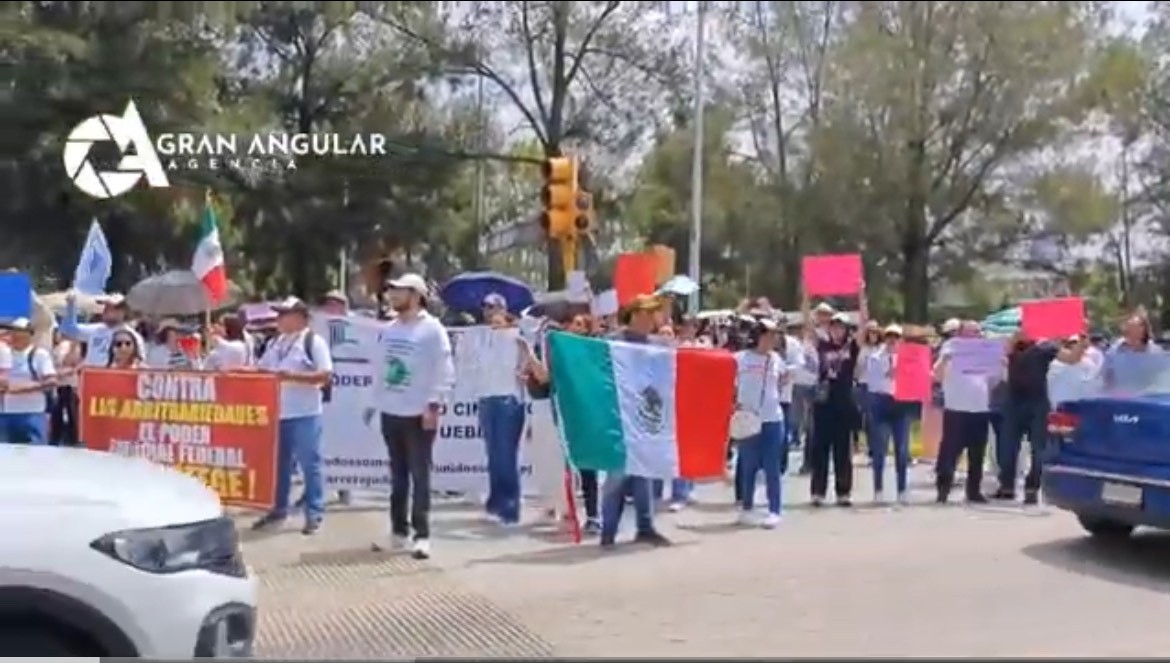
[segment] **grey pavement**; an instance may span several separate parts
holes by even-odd
[[[805,480],[787,477],[788,510],[780,527],[772,531],[734,527],[729,487],[718,483],[700,487],[698,504],[677,514],[660,513],[659,526],[676,544],[663,550],[628,544],[603,553],[593,540],[577,546],[558,527],[526,526],[504,529],[484,521],[473,506],[450,501],[436,504],[434,558],[427,563],[369,551],[369,543],[386,533],[385,503],[372,499],[332,510],[320,535],[306,539],[291,522],[287,531],[246,541],[246,554],[262,581],[260,657],[387,658],[426,656],[1162,656],[1170,651],[1165,615],[1170,613],[1170,535],[1140,534],[1129,546],[1102,546],[1088,540],[1070,515],[1045,507],[933,505],[928,467],[914,468],[914,503],[900,508],[866,505],[868,469],[858,469],[858,506],[850,510],[809,507]]]

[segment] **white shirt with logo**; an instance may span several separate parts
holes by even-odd
[[[766,355],[750,350],[736,352],[737,372],[737,391],[736,402],[737,408],[755,413],[762,422],[776,422],[783,421],[779,389],[780,380],[787,370],[785,362],[778,352],[770,352]]]
[[[333,363],[327,341],[307,328],[295,333],[282,335],[270,343],[259,363],[259,367],[267,371],[314,372],[333,372]],[[280,387],[280,420],[322,415],[323,411],[323,396],[320,386],[282,380]],[[311,359],[306,351],[305,335],[311,333],[312,337],[310,341]]]
[[[368,407],[392,416],[413,417],[422,415],[430,404],[445,404],[454,384],[454,372],[450,340],[446,330],[436,318],[425,312],[420,312],[417,317],[407,320],[397,318],[381,327],[375,347],[376,356],[369,358],[375,372],[367,399]]]
[[[12,365],[8,372],[8,380],[10,388],[22,388],[31,386],[48,377],[55,376],[56,372],[51,355],[47,350],[35,346],[31,346],[23,350],[11,350]],[[3,398],[3,412],[10,414],[33,414],[46,412],[47,403],[45,394],[42,390],[28,393],[12,394],[5,394]]]

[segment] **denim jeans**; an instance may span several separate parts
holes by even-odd
[[[685,503],[689,498],[694,486],[693,482],[685,479],[675,478],[670,481],[670,503]],[[653,494],[655,501],[661,501],[665,492],[665,481],[660,479],[655,479],[653,482]]]
[[[881,493],[884,488],[885,463],[888,454],[890,441],[893,441],[894,452],[896,489],[899,494],[906,493],[908,486],[907,476],[910,459],[910,440],[911,414],[909,404],[897,401],[890,394],[873,392],[869,394],[869,451],[872,463],[873,480],[875,493]]]
[[[781,457],[787,454],[784,421],[763,422],[760,432],[739,442],[738,447],[739,456],[742,460],[742,472],[740,473],[742,505],[743,511],[751,511],[754,505],[754,497],[757,475],[763,470],[769,513],[780,514],[782,504],[781,479]]]
[[[1049,409],[1046,402],[1029,400],[1009,400],[1003,407],[1001,427],[1002,436],[997,437],[995,453],[999,474],[999,490],[1014,494],[1017,484],[1019,455],[1024,437],[1028,438],[1030,450],[1030,466],[1024,482],[1025,492],[1036,492],[1040,486],[1041,460],[1044,447],[1047,440],[1047,417]]]
[[[602,489],[601,507],[602,517],[601,544],[612,544],[616,538],[627,496],[632,496],[636,515],[636,529],[638,534],[648,534],[654,532],[653,517],[652,480],[646,478],[626,475],[619,473],[607,473]]]
[[[478,405],[478,418],[485,445],[489,490],[485,508],[487,512],[506,522],[518,522],[520,517],[521,497],[519,447],[525,421],[524,404],[516,396],[488,396],[480,399]]]
[[[324,479],[322,455],[322,419],[320,415],[280,419],[278,445],[276,498],[271,514],[282,518],[288,515],[292,475],[296,467],[300,468],[304,481],[304,507],[306,520],[320,520],[324,512]]]
[[[780,471],[782,476],[788,472],[789,451],[792,447],[792,439],[790,427],[787,423],[793,421],[791,420],[793,408],[791,402],[781,402],[781,407],[784,423],[785,421],[784,432],[784,449],[781,458],[781,466]]]
[[[790,407],[790,416],[786,417],[788,435],[789,439],[789,448],[800,448],[803,443],[806,447],[812,432],[812,409],[815,398],[815,386],[809,385],[795,384],[793,388],[793,395]]]
[[[45,413],[7,413],[0,415],[0,422],[2,426],[2,438],[3,442],[39,445],[47,444],[47,423]]]

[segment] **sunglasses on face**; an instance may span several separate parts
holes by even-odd
[[[133,347],[133,342],[126,340],[119,340],[112,343],[115,348]]]

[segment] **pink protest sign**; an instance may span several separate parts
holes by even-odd
[[[1079,297],[1061,298],[1031,301],[1021,303],[1021,329],[1028,338],[1037,340],[1044,339],[1062,338],[1085,332],[1086,328],[1084,301]]]
[[[826,295],[853,295],[860,292],[863,279],[862,263],[860,254],[805,256],[802,262],[802,277],[805,290],[809,296]]]
[[[909,402],[929,402],[931,398],[932,378],[932,358],[929,346],[911,342],[902,342],[898,346],[894,364],[894,376],[893,383],[895,400]]]

